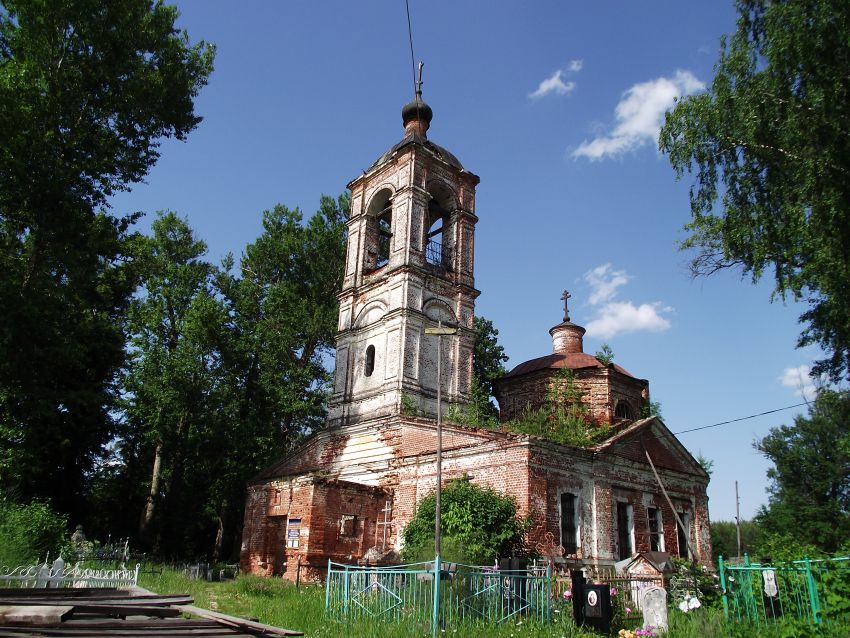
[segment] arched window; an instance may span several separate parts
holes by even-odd
[[[392,212],[391,191],[387,189],[382,189],[374,196],[369,204],[367,212],[367,222],[365,234],[364,272],[371,272],[386,265],[389,260],[391,247],[392,229]]]
[[[388,263],[390,254],[390,246],[392,234],[392,223],[391,210],[388,206],[382,213],[378,219],[377,223],[378,231],[378,239],[376,268],[380,268]]]
[[[428,204],[428,231],[426,237],[425,250],[426,261],[432,265],[449,269],[451,261],[450,249],[448,245],[446,232],[449,221],[449,213],[446,207],[446,203],[440,203],[440,198],[434,196]]]
[[[369,345],[366,350],[365,363],[364,372],[367,377],[371,376],[374,370],[375,360],[375,349],[374,345]]]
[[[630,404],[624,400],[621,400],[617,402],[615,410],[615,419],[622,419],[633,420],[635,417],[634,412]]]

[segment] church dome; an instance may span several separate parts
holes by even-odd
[[[408,124],[417,120],[422,122],[427,130],[433,117],[433,112],[430,106],[422,100],[418,93],[416,98],[403,107],[402,112],[403,125],[407,128]]]

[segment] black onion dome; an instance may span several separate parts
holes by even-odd
[[[430,124],[433,117],[433,111],[418,95],[415,99],[403,107],[402,112],[403,123],[405,127],[409,122],[417,120],[423,121],[426,125]]]

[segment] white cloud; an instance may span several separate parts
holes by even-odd
[[[672,107],[678,97],[694,93],[706,87],[689,71],[677,70],[672,78],[662,77],[632,86],[623,95],[615,110],[616,125],[609,135],[604,135],[583,143],[572,153],[573,157],[586,157],[592,160],[600,160],[607,156],[616,156],[639,147],[657,139],[663,121],[664,113]]]
[[[537,89],[528,95],[531,99],[537,99],[553,93],[560,95],[565,95],[572,91],[575,87],[575,82],[566,82],[562,79],[563,71],[559,69],[553,73],[553,75],[541,81]]]
[[[803,397],[807,401],[814,400],[820,380],[811,377],[811,366],[804,364],[799,366],[786,368],[783,372],[779,379],[782,385],[795,390],[795,395]]]
[[[610,263],[606,263],[587,272],[584,277],[586,282],[591,286],[591,294],[588,300],[590,304],[595,306],[610,300],[616,295],[617,289],[626,284],[630,278],[624,270],[615,271]]]
[[[577,59],[579,60],[574,60],[570,61],[569,66],[569,71],[574,72],[578,72],[582,69],[583,65],[583,60]]]
[[[665,331],[671,327],[670,321],[660,315],[673,309],[669,307],[663,307],[659,302],[636,305],[630,301],[622,302],[613,301],[606,304],[599,310],[598,317],[586,325],[587,334],[593,337],[608,339],[620,333],[625,333],[642,331],[657,332]]]
[[[657,332],[665,331],[671,327],[670,321],[662,315],[674,309],[659,302],[635,304],[631,301],[614,300],[618,292],[631,278],[624,270],[615,270],[609,262],[590,270],[583,276],[591,291],[587,302],[596,309],[596,316],[586,326],[587,334],[593,337],[609,339],[620,333],[644,331]]]

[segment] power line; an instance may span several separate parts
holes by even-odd
[[[678,435],[707,429],[738,422],[766,415],[775,413],[794,408],[808,405],[808,402],[802,402],[800,403],[766,411],[756,414],[747,416],[712,424],[689,429],[673,433],[670,434],[674,435]]]
[[[409,5],[409,0],[405,0],[406,6],[407,17],[409,38],[409,42],[411,58],[412,72],[412,76],[414,88],[414,94],[416,91],[416,69],[414,52],[412,38],[412,31],[410,14]]]

